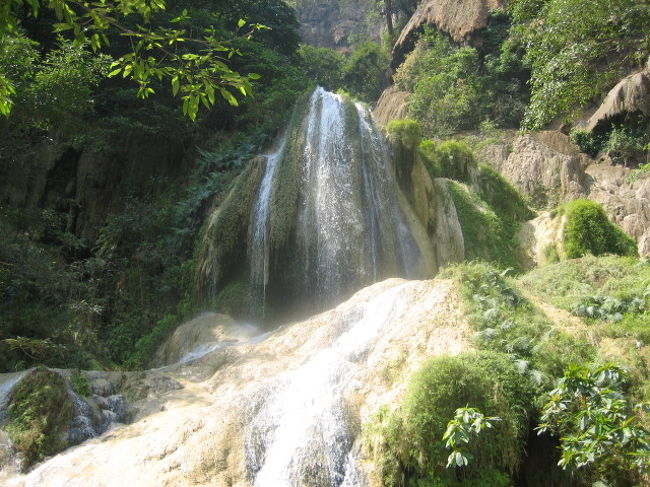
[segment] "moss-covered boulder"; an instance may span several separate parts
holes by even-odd
[[[23,469],[27,468],[36,462],[61,451],[69,445],[69,432],[74,413],[74,406],[72,398],[68,391],[68,385],[65,379],[55,372],[47,369],[36,369],[21,380],[15,387],[11,396],[8,408],[9,417],[6,430],[15,447],[23,455]]]

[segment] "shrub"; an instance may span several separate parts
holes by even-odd
[[[383,439],[380,448],[384,486],[407,485],[481,485],[506,486],[510,484],[509,475],[514,472],[519,464],[528,425],[527,413],[532,399],[532,389],[517,371],[513,362],[505,355],[492,352],[479,352],[450,357],[439,357],[431,359],[411,378],[402,408],[391,415],[381,413],[372,429]],[[457,477],[457,471],[446,469],[447,455],[442,437],[448,422],[458,408],[468,406],[478,408],[486,414],[499,416],[503,420],[495,424],[494,429],[485,432],[468,447],[473,459],[462,473],[462,480]],[[481,484],[478,480],[486,477],[495,482]]]
[[[444,176],[448,178],[463,182],[469,183],[472,170],[477,169],[477,163],[473,152],[467,144],[463,142],[454,140],[448,140],[440,143],[437,149],[438,158],[440,162]]]
[[[589,254],[598,255],[609,253],[632,256],[638,255],[636,243],[620,229],[610,222],[601,206],[589,200],[579,199],[568,204],[564,210],[567,220],[563,238],[565,251],[568,258],[576,258]]]
[[[625,376],[623,370],[616,366],[609,364],[594,369],[578,366],[569,367],[555,389],[548,394],[548,401],[542,410],[541,423],[537,429],[541,433],[550,432],[560,437],[560,447],[562,454],[559,464],[562,468],[575,470],[590,466],[601,471],[600,475],[605,477],[607,485],[616,485],[632,471],[637,470],[640,474],[647,470],[650,457],[650,434],[639,423],[639,417],[634,414],[634,409],[624,396]]]
[[[613,128],[609,134],[605,147],[612,160],[616,163],[627,165],[636,161],[641,153],[645,152],[648,142],[648,138],[644,131],[632,129],[621,125]]]
[[[410,150],[414,150],[420,144],[422,137],[422,132],[419,123],[411,119],[405,119],[401,120],[394,120],[389,123],[387,127],[388,134],[391,142],[400,144]]]
[[[598,153],[602,151],[606,141],[601,136],[597,135],[592,132],[582,129],[576,127],[570,131],[570,138],[573,143],[575,143],[581,152],[585,153],[591,157],[595,157]]]

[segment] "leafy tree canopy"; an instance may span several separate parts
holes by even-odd
[[[165,0],[112,0],[93,2],[82,0],[11,0],[0,6],[0,33],[3,45],[11,44],[11,39],[25,38],[23,22],[47,13],[54,16],[56,21],[52,26],[54,32],[71,35],[75,46],[88,46],[95,52],[110,45],[112,34],[116,32],[128,41],[129,49],[114,60],[108,75],[132,79],[138,86],[138,96],[145,99],[155,92],[154,82],[164,81],[170,84],[173,95],[181,97],[184,114],[194,120],[201,104],[211,107],[220,96],[233,106],[238,104],[237,95],[251,95],[251,80],[259,78],[256,73],[241,74],[230,67],[231,59],[241,53],[236,43],[239,38],[250,38],[256,31],[269,30],[267,26],[249,22],[243,18],[237,19],[228,32],[224,28],[231,19],[226,13],[209,25],[193,22],[188,10],[184,9],[165,23],[154,22],[154,18],[166,10]],[[8,115],[18,94],[15,80],[5,71],[0,71],[0,113]],[[239,2],[229,3],[229,13],[247,13],[242,9],[237,9]],[[291,13],[282,1],[275,4],[285,17]],[[255,6],[248,2],[249,11]]]

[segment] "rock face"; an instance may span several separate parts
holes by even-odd
[[[442,354],[455,355],[470,348],[470,330],[460,312],[459,294],[451,281],[405,281],[393,278],[360,291],[348,301],[306,321],[283,328],[259,343],[245,343],[214,351],[183,368],[189,370],[206,360],[215,362],[214,356],[229,354],[230,360],[204,380],[191,380],[175,371],[164,372],[185,386],[152,398],[158,408],[140,421],[111,430],[110,434],[84,443],[45,462],[29,473],[0,480],[7,487],[97,486],[115,487],[135,485],[143,487],[202,485],[220,487],[230,486],[337,485],[361,487],[381,484],[361,448],[360,426],[383,405],[394,405],[403,397],[407,378],[428,358]]]
[[[405,119],[408,115],[408,99],[410,94],[408,92],[400,91],[396,86],[392,86],[384,90],[378,101],[376,107],[373,111],[373,115],[380,125],[386,126],[390,121],[394,120]]]
[[[359,39],[369,39],[378,41],[383,28],[382,23],[375,0],[296,0],[295,5],[297,18],[301,25],[301,34],[304,42],[311,45],[346,51],[350,47],[355,36]]]
[[[605,129],[615,120],[620,118],[626,114],[641,113],[646,116],[650,116],[650,80],[648,72],[639,72],[631,75],[620,81],[609,93],[599,108],[588,120],[585,127],[589,131],[596,130],[601,127]]]
[[[439,30],[449,35],[455,42],[466,43],[474,32],[486,26],[488,21],[490,10],[502,7],[506,3],[502,0],[423,0],[416,11],[402,31],[393,48],[393,62],[395,67],[400,64],[407,52],[412,48],[413,34],[424,25],[433,25]]]
[[[606,158],[597,161],[579,152],[564,134],[554,131],[548,131],[514,137],[511,143],[511,150],[492,150],[483,155],[484,160],[494,166],[518,189],[529,196],[539,204],[550,207],[582,197],[598,202],[603,206],[609,217],[638,242],[640,255],[650,255],[650,178],[646,175],[635,175],[632,169],[613,164]]]
[[[49,140],[43,141],[25,153],[5,155],[0,159],[0,203],[26,208],[49,208],[68,213],[67,230],[92,244],[97,237],[100,229],[108,215],[121,209],[127,196],[136,189],[147,186],[153,178],[180,177],[188,166],[182,141],[152,137],[133,137],[120,147],[104,152],[89,150],[81,152]]]

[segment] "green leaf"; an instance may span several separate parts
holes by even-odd
[[[247,22],[245,21],[247,20],[241,19],[238,22],[238,28],[240,28],[240,29],[245,26]]]

